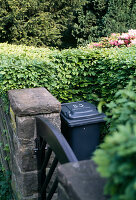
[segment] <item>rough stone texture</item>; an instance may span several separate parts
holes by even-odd
[[[44,88],[29,88],[27,89],[13,90],[9,90],[8,93],[11,106],[15,114],[15,115],[20,116],[34,115],[38,114],[51,113],[59,113],[61,109],[61,105],[59,101],[54,97]]]
[[[16,134],[13,134],[13,136],[14,150],[12,152],[13,155],[15,156],[19,166],[22,172],[32,171],[37,169],[37,161],[35,155],[34,157],[34,152],[35,144],[34,140],[24,145],[25,144],[21,144]],[[11,167],[13,163],[13,162],[11,162]],[[12,161],[12,159],[10,160]]]
[[[14,174],[12,174],[12,188],[14,191],[14,193],[15,199],[20,200],[38,200],[40,196],[40,194],[36,193],[32,194],[34,195],[29,196],[25,197],[27,196],[24,196],[21,194],[17,184],[16,178]]]
[[[18,200],[39,200],[38,187],[38,180],[37,161],[34,155],[35,141],[34,141],[37,136],[36,129],[36,121],[35,119],[38,115],[49,119],[56,127],[60,129],[60,115],[61,105],[56,98],[55,98],[44,88],[34,88],[30,89],[10,90],[9,93],[9,97],[12,117],[12,121],[14,121],[15,125],[15,129],[12,136],[12,147],[13,145],[11,156],[10,164],[12,172],[12,185],[13,189],[16,194]],[[54,157],[53,155],[49,163],[48,168],[50,165],[50,163]]]
[[[35,148],[35,144],[34,140],[36,137],[36,129],[35,120],[34,116],[30,117],[30,116],[26,117],[17,117],[17,129],[16,134],[13,135],[14,149],[13,153],[14,153],[18,162],[18,164],[20,168],[23,172],[26,171],[26,172],[29,171],[36,170],[37,168],[37,163],[36,158],[35,158],[33,149]],[[57,113],[53,113],[55,114],[39,115],[37,116],[42,116],[48,118],[56,127],[60,129],[60,115]],[[54,157],[55,156],[52,156],[52,160]],[[49,164],[50,166],[50,161]]]
[[[35,116],[31,116],[19,117],[17,115],[16,120],[16,132],[17,136],[21,139],[29,140],[33,138],[34,138],[34,137],[36,130],[36,123]]]
[[[43,117],[48,118],[49,121],[53,123],[55,127],[56,127],[60,130],[61,125],[60,114],[61,113],[51,113],[53,114],[49,114],[43,115]]]
[[[35,193],[39,192],[38,191],[38,173],[37,171],[23,172],[20,170],[19,166],[15,157],[13,159],[12,178],[13,176],[16,183],[16,187],[17,185],[19,195],[26,197],[31,196]]]
[[[34,152],[32,147],[30,150],[30,146],[29,148],[21,148],[16,154],[16,158],[18,162],[19,167],[20,167],[22,172],[32,171],[37,169],[37,160],[35,156],[34,157]]]
[[[28,142],[29,144],[30,140],[33,140],[37,137],[36,132],[36,122],[35,117],[38,116],[44,117],[49,119],[49,121],[51,121],[59,130],[60,128],[61,122],[60,118],[60,114],[58,113],[52,113],[50,114],[39,115],[33,116],[28,116],[18,117],[17,115],[16,120],[17,127],[16,129],[16,133],[21,143],[24,144],[28,145]]]
[[[70,200],[70,199],[66,191],[63,186],[59,183],[58,186],[58,188],[59,200]]]
[[[69,163],[58,167],[58,174],[59,186],[59,190],[58,199],[61,200],[65,199],[68,200],[106,200],[107,198],[103,195],[103,191],[106,180],[100,177],[100,176],[96,170],[96,166],[93,161],[89,161],[91,160],[87,161],[82,161],[75,163]],[[61,195],[65,196],[62,199]]]

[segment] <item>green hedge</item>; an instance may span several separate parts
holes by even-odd
[[[101,101],[110,102],[113,98],[113,96],[119,88],[124,88],[127,84],[131,76],[136,76],[136,47],[116,49],[117,48],[88,50],[89,49],[71,49],[60,51],[56,50],[52,50],[41,48],[37,48],[21,46],[17,46],[4,44],[0,44],[0,93],[6,93],[10,89],[37,87],[41,86],[45,87],[62,102],[74,101],[79,100],[87,100],[97,102]]]

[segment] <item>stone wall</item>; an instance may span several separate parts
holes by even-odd
[[[13,127],[12,148],[10,163],[10,167],[12,171],[12,186],[13,190],[16,194],[17,200],[38,200],[40,196],[39,197],[38,190],[38,178],[37,165],[37,161],[34,155],[35,142],[34,141],[37,136],[36,129],[35,116],[42,116],[47,118],[56,126],[60,129],[60,117],[61,105],[56,98],[51,95],[45,88],[33,88],[31,89],[10,90],[8,93],[10,104],[10,111],[12,127]]]
[[[89,160],[87,161],[82,161],[74,163],[70,163],[62,165],[58,167],[58,178],[59,182],[58,193],[58,199],[61,200],[105,200],[110,198],[103,195],[104,191],[104,186],[106,182],[106,180],[100,177],[99,173],[96,170],[96,166],[93,161]]]
[[[11,90],[8,92],[10,104],[10,118],[12,126],[12,130],[9,135],[10,151],[10,169],[12,172],[12,187],[17,200],[40,200],[40,195],[38,192],[38,179],[37,160],[34,155],[35,141],[36,136],[37,138],[36,127],[36,123],[35,116],[42,116],[48,118],[54,125],[60,129],[60,117],[61,105],[59,101],[55,98],[44,88],[32,88],[34,89],[29,89]],[[81,161],[74,163],[70,163],[58,166],[58,173],[57,173],[59,182],[58,193],[58,200],[103,200],[110,199],[103,195],[103,189],[105,182],[99,175],[96,171],[96,165],[91,161]]]

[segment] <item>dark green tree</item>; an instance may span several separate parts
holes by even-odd
[[[86,0],[84,5],[79,9],[77,9],[76,14],[76,20],[74,25],[73,34],[77,40],[78,45],[83,44],[85,44],[92,40],[94,41],[98,40],[98,38],[102,36],[102,27],[103,29],[102,22],[102,18],[105,14],[107,9],[107,1],[105,0]]]
[[[73,13],[76,8],[81,6],[80,0],[73,0],[69,1],[63,0],[35,0],[0,0],[0,42],[6,42],[20,44],[24,44],[38,46],[42,46],[46,45],[51,46],[61,46],[63,41],[68,40],[72,37],[71,33],[73,22],[74,17]],[[67,38],[64,40],[63,38]]]
[[[80,45],[88,43],[91,41],[98,41],[100,37],[107,36],[114,32],[117,33],[127,32],[130,29],[136,29],[136,1],[134,0],[86,0],[84,5],[79,9],[77,9],[76,14],[76,18],[73,30],[73,34],[74,36],[77,40],[77,44]]]
[[[136,1],[134,0],[109,0],[108,3],[108,9],[106,14],[103,18],[103,26],[104,24],[103,34],[105,35],[109,34],[108,35],[114,32],[117,33],[127,32],[129,28],[130,29],[136,29]]]

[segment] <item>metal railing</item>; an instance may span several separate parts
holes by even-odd
[[[1,98],[0,100],[0,159],[1,163],[5,166],[4,167],[7,171],[10,170],[9,164],[8,160],[9,162],[9,156],[12,148],[13,148],[11,144],[12,144],[13,131],[11,126],[10,121],[9,112],[5,110],[5,105]]]
[[[35,139],[36,145],[36,149],[35,147],[34,151],[37,157],[38,171],[39,171],[38,175],[38,179],[40,198],[38,199],[45,200],[51,200],[54,195],[57,188],[58,182],[56,177],[54,177],[55,171],[56,168],[58,163],[62,164],[70,162],[76,162],[78,161],[72,150],[67,142],[63,136],[57,128],[50,122],[46,119],[42,117],[36,117],[37,134],[37,138]],[[49,169],[47,174],[47,168]]]
[[[13,138],[13,130],[11,126],[9,113],[9,109],[6,109],[5,104],[0,97],[0,162],[2,165],[5,171],[5,177],[7,172],[10,174],[11,171],[9,163],[10,159],[10,153],[13,152],[13,148],[12,144]],[[11,200],[16,200],[16,197],[14,195],[12,190],[10,186],[9,187],[9,193]],[[7,184],[9,184],[10,178],[11,177],[8,177]]]

